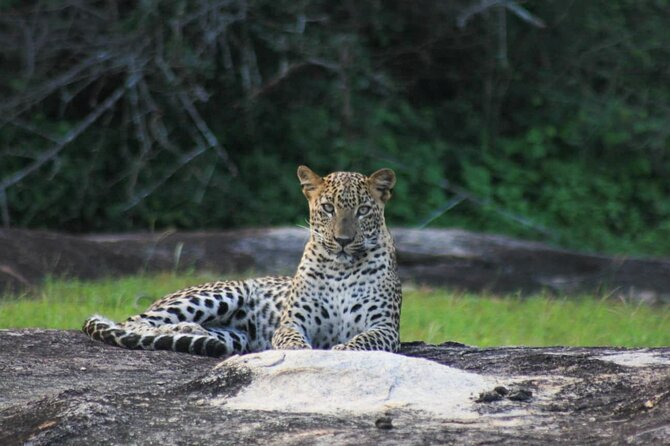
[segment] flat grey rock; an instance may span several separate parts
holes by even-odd
[[[480,349],[452,343],[435,346],[418,343],[403,343],[401,354],[315,351],[282,352],[278,350],[224,360],[160,351],[130,351],[95,342],[76,331],[42,330],[0,330],[0,445],[85,445],[272,444],[325,445],[499,444],[522,445],[626,444],[643,445],[670,443],[670,349],[564,348],[505,347]]]

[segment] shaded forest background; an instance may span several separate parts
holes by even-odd
[[[5,227],[47,228],[74,232],[218,228],[305,223],[306,207],[295,178],[296,165],[305,163],[322,174],[335,170],[371,171],[384,165],[395,169],[399,177],[394,200],[386,211],[390,225],[459,227],[546,241],[565,247],[623,253],[670,255],[670,0],[513,1],[509,0],[323,1],[274,0],[172,1],[40,1],[0,0],[0,218]]]

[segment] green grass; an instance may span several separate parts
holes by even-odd
[[[438,290],[409,292],[405,295],[401,325],[402,340],[423,340],[434,343],[452,340],[471,345],[484,346],[518,345],[537,346],[559,345],[574,346],[595,346],[599,345],[637,347],[670,346],[670,306],[651,306],[611,299],[598,299],[590,297],[555,298],[540,295],[527,298],[515,296],[497,297],[488,295],[458,294]]]
[[[578,298],[554,298],[539,295],[527,298],[455,293],[442,290],[411,290],[405,292],[401,325],[402,341],[421,340],[431,343],[438,343],[450,340],[478,346],[517,345],[562,345],[583,346],[588,345],[645,346],[670,346],[670,306],[653,307],[610,299]],[[95,281],[61,280],[47,280],[43,287],[29,294],[16,296],[8,295],[0,298],[0,328],[22,328],[31,327],[77,329],[86,317],[98,313],[118,321],[142,311],[154,300],[174,290],[217,278],[210,275],[182,275],[162,274]]]

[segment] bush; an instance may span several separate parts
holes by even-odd
[[[396,169],[400,179],[388,214],[391,225],[454,226],[515,235],[582,249],[667,255],[670,251],[669,113],[670,91],[663,61],[670,60],[666,1],[511,2],[508,9],[482,8],[478,1],[353,3],[270,1],[85,2],[32,1],[0,1],[2,50],[0,160],[0,216],[5,225],[74,231],[100,231],[214,228],[302,223],[307,213],[293,171],[303,162],[320,173],[348,169],[370,172],[385,165]]]

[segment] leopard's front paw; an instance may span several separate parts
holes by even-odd
[[[303,343],[285,343],[287,344],[282,344],[274,347],[275,349],[284,350],[301,350],[312,349],[312,348],[309,344]]]
[[[346,350],[348,349],[346,345],[344,344],[337,344],[330,349],[333,350],[337,350],[341,351]]]
[[[303,335],[294,328],[289,326],[281,326],[274,334],[272,338],[272,348],[278,350],[291,350],[310,349],[312,348]]]

